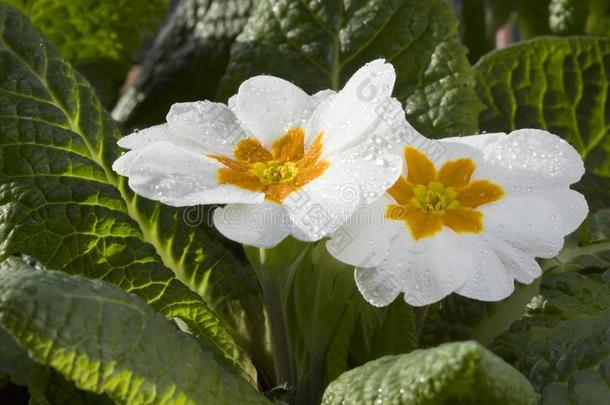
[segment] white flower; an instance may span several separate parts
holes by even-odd
[[[112,169],[129,178],[129,185],[136,193],[172,206],[190,206],[204,204],[228,204],[215,210],[213,220],[218,230],[230,239],[258,247],[273,247],[288,235],[307,241],[317,240],[334,231],[364,203],[375,200],[393,184],[400,174],[401,159],[387,151],[373,156],[368,149],[372,132],[383,138],[391,136],[391,123],[380,119],[380,106],[401,106],[391,95],[395,79],[393,66],[377,59],[358,70],[340,92],[326,90],[310,96],[293,84],[273,76],[257,76],[245,81],[227,105],[208,101],[174,104],[167,116],[167,123],[139,131],[120,140],[118,145],[130,150],[116,161]],[[394,118],[404,120],[404,115]]]
[[[419,306],[433,303],[454,292],[467,297],[485,301],[496,301],[508,297],[514,289],[514,280],[528,284],[541,275],[541,270],[534,257],[554,257],[562,247],[564,236],[576,229],[587,215],[588,207],[583,196],[568,187],[580,179],[584,172],[583,162],[578,154],[567,142],[545,131],[533,129],[523,129],[508,134],[499,133],[431,141],[420,149],[411,146],[401,147],[405,160],[404,173],[386,194],[370,206],[360,208],[355,215],[326,246],[338,260],[356,266],[355,277],[359,290],[370,303],[377,306],[389,305],[402,291],[408,304]],[[440,145],[445,153],[437,153]]]

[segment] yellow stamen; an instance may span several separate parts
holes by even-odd
[[[388,192],[395,200],[397,204],[391,204],[386,207],[385,217],[391,220],[404,221],[415,240],[432,236],[442,230],[444,225],[457,233],[480,233],[483,229],[483,213],[474,208],[502,199],[504,193],[501,187],[487,180],[470,181],[476,166],[472,160],[465,158],[448,161],[437,171],[432,161],[420,151],[412,147],[406,147],[404,153],[407,170],[407,178],[401,176]]]
[[[221,184],[231,184],[248,190],[264,192],[267,200],[280,203],[291,193],[320,176],[329,166],[328,162],[320,159],[323,145],[322,141],[323,133],[318,134],[306,152],[304,142],[304,131],[300,128],[292,128],[282,137],[273,144],[270,152],[256,139],[248,138],[240,141],[233,152],[235,159],[229,157],[217,155],[207,155],[223,164],[225,168],[218,169],[218,179]]]

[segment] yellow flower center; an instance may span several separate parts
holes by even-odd
[[[483,229],[483,213],[475,208],[502,199],[504,193],[501,187],[487,180],[470,180],[476,166],[472,160],[465,158],[448,161],[437,171],[432,161],[420,151],[412,147],[405,147],[404,158],[407,169],[407,177],[401,176],[388,192],[397,203],[386,206],[385,217],[392,220],[404,221],[415,240],[432,236],[442,230],[444,225],[457,233],[480,233]]]
[[[419,184],[413,188],[414,196],[411,200],[413,205],[427,212],[437,212],[441,213],[450,208],[454,208],[460,205],[456,200],[456,190],[452,187],[446,187],[442,184],[438,182],[432,182],[427,185],[428,186]]]
[[[287,162],[271,161],[269,162],[258,162],[253,164],[250,173],[254,175],[260,179],[262,184],[266,185],[273,184],[282,184],[293,183],[297,176],[298,170],[295,162]]]
[[[248,138],[240,141],[233,152],[235,158],[219,155],[208,155],[226,166],[218,169],[218,180],[220,184],[228,184],[252,191],[265,193],[265,198],[270,201],[280,203],[290,194],[320,176],[329,166],[328,162],[321,159],[323,132],[319,133],[313,141],[309,148],[305,151],[304,133],[301,128],[294,128],[287,131],[285,135],[276,141],[272,146],[272,150],[268,151],[256,138]]]

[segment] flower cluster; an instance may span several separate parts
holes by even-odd
[[[563,237],[577,228],[589,212],[583,196],[568,187],[584,174],[583,162],[577,152],[561,138],[542,130],[524,129],[513,132],[430,140],[417,133],[406,120],[401,104],[391,96],[395,78],[393,66],[377,59],[358,70],[338,93],[327,89],[310,96],[292,83],[272,76],[258,76],[245,81],[226,105],[207,101],[175,104],[167,116],[167,123],[142,130],[121,139],[119,145],[129,150],[114,163],[113,170],[129,178],[129,185],[137,194],[174,206],[224,204],[214,211],[213,223],[228,238],[249,246],[272,248],[288,236],[311,243],[327,237],[326,248],[336,259],[354,266],[356,282],[363,296],[375,306],[389,305],[401,292],[410,305],[428,305],[453,292],[479,300],[494,301],[507,297],[514,290],[514,280],[528,284],[542,272],[535,258],[555,256],[563,245]]]

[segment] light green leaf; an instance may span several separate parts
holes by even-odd
[[[168,6],[168,0],[107,0],[103,1],[91,0],[4,0],[5,3],[18,9],[28,16],[36,28],[58,48],[62,55],[79,69],[87,78],[100,85],[99,88],[109,101],[114,97],[114,92],[121,83],[130,64],[135,50],[139,46],[142,33],[154,31]]]
[[[608,344],[610,337],[610,269],[602,273],[596,273],[585,275],[573,272],[553,274],[543,277],[540,295],[532,301],[526,318],[513,324],[509,331],[499,337],[494,344],[493,350],[524,373],[543,396],[543,404],[596,404],[607,403],[610,399],[610,380],[608,372],[610,368],[610,348]]]
[[[214,348],[208,347],[180,331],[139,298],[107,283],[53,271],[42,271],[22,268],[17,271],[0,271],[0,326],[25,348],[36,362],[54,369],[81,389],[107,395],[119,404],[231,404],[242,403],[261,404],[268,403]]]
[[[232,48],[230,62],[218,92],[221,99],[226,99],[235,92],[242,81],[256,74],[267,73],[287,79],[311,92],[329,88],[338,90],[355,71],[367,62],[383,56],[397,69],[397,81],[394,94],[404,105],[410,122],[427,137],[455,136],[460,133],[471,133],[477,129],[476,115],[481,108],[472,89],[472,72],[457,34],[457,21],[445,0],[389,0],[323,1],[313,0],[291,1],[261,0],[243,31]]]
[[[13,382],[19,385],[27,385],[30,396],[39,404],[52,405],[56,404],[69,405],[110,405],[114,403],[106,397],[79,390],[70,382],[51,368],[37,364],[28,356],[27,351],[17,344],[7,333],[0,329],[0,371],[10,374]]]
[[[223,275],[233,270],[243,274],[245,265],[232,254],[207,227],[185,221],[186,211],[163,206],[138,198],[127,187],[124,179],[112,172],[111,165],[120,152],[115,143],[121,134],[100,105],[91,88],[31,26],[25,17],[0,4],[0,212],[0,256],[4,258],[15,253],[26,253],[47,267],[105,280],[139,296],[167,317],[183,319],[194,334],[214,344],[238,364],[248,374],[254,377],[252,365],[202,299],[175,278],[171,270],[182,280],[197,282],[213,271]]]
[[[607,98],[610,81],[610,39],[586,37],[562,38],[544,37],[521,43],[486,55],[475,66],[477,93],[486,106],[480,117],[480,129],[490,132],[500,131],[505,132],[520,128],[543,128],[564,138],[579,151],[584,160],[588,174],[578,185],[586,194],[594,209],[602,200],[607,202],[610,195],[608,187],[598,187],[600,181],[610,184],[610,142],[608,117],[610,109]]]
[[[113,117],[128,127],[140,127],[163,122],[172,103],[187,101],[214,99],[219,82],[228,64],[230,47],[243,28],[250,14],[251,9],[256,0],[184,0],[179,2],[171,15],[161,28],[153,46],[141,65],[141,70],[135,82],[120,99],[113,111]]]
[[[386,356],[344,373],[327,388],[322,401],[323,405],[346,404],[363,404],[384,403],[412,405],[423,404],[475,404],[488,403],[513,405],[522,404],[536,404],[537,397],[526,378],[501,359],[478,344],[473,342],[447,343],[431,349],[417,350],[408,354],[393,356]]]

